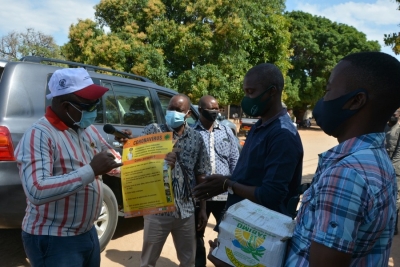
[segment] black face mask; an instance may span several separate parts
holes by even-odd
[[[204,117],[205,118],[209,121],[214,122],[216,119],[218,115],[218,111],[216,110],[210,110],[202,109],[202,112],[201,113]]]
[[[359,89],[349,93],[332,100],[326,101],[322,98],[317,102],[314,108],[313,113],[313,117],[315,118],[317,125],[321,127],[324,132],[329,135],[333,135],[336,130],[340,125],[351,117],[359,111],[359,109],[355,110],[343,109],[343,106],[351,99],[361,92],[367,93],[367,91],[363,89]]]
[[[398,118],[394,116],[393,115],[390,119],[390,122],[395,123],[399,122],[398,121]]]

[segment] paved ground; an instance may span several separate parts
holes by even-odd
[[[102,254],[102,266],[106,267],[129,266],[139,266],[141,246],[142,246],[143,228],[143,222],[142,218],[137,218],[123,219],[119,219],[117,230],[112,240]],[[311,180],[318,161],[318,154],[328,149],[337,144],[336,140],[327,136],[319,130],[313,128],[305,130],[300,129],[299,132],[301,136],[305,153],[303,166],[303,182]],[[5,267],[30,266],[25,257],[20,238],[20,230],[0,230],[0,266]],[[160,267],[177,267],[178,263],[175,251],[171,237],[169,237],[165,245],[161,256],[157,264]],[[400,237],[399,235],[394,238],[389,266],[396,266],[400,267]],[[212,230],[215,224],[215,219],[211,217],[208,224],[205,235],[205,240],[214,239],[217,235]],[[214,266],[209,262],[207,267]]]

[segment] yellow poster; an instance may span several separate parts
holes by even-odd
[[[124,165],[121,168],[121,173],[123,201],[125,217],[133,217],[159,213],[174,211],[175,209],[173,192],[172,188],[171,169],[164,161],[165,155],[173,150],[172,132],[167,132],[148,135],[128,140],[123,147],[122,161]]]

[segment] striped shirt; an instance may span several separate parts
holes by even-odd
[[[94,126],[90,126],[84,130],[80,129],[76,132],[64,124],[48,106],[45,116],[35,123],[24,135],[16,148],[15,153],[23,188],[27,197],[27,206],[22,224],[22,228],[25,232],[36,235],[67,236],[79,235],[88,231],[93,227],[93,223],[99,216],[102,204],[102,179],[95,179],[94,172],[89,164],[94,156],[103,150],[110,150],[119,161],[120,155],[112,149],[101,136]],[[114,170],[115,175],[119,170]]]
[[[300,266],[309,266],[309,260],[310,246],[312,241],[342,252],[352,254],[351,266],[375,267],[388,266],[388,261],[394,230],[396,190],[395,173],[393,167],[384,147],[384,133],[373,133],[347,140],[319,155],[319,164],[311,186],[303,195],[302,202],[297,219],[297,223],[285,266],[289,267]]]
[[[172,184],[175,200],[176,211],[156,214],[162,216],[172,216],[183,219],[189,217],[194,214],[194,204],[191,192],[192,186],[196,184],[196,176],[210,173],[210,163],[204,142],[200,134],[193,129],[186,125],[183,133],[180,137],[172,128],[165,124],[158,124],[154,123],[145,127],[143,131],[143,135],[164,132],[173,132],[173,138],[176,142],[174,147],[181,151],[179,154],[180,163],[176,162],[175,167],[172,171]],[[185,169],[188,175],[187,179],[184,177],[183,168]]]
[[[210,157],[211,169],[211,174],[221,174],[227,176],[232,174],[238,160],[239,156],[239,150],[237,145],[236,138],[233,133],[231,129],[224,125],[220,124],[216,121],[214,122],[213,129],[211,132],[205,129],[199,119],[193,128],[201,134],[203,138],[207,148],[207,152]],[[227,192],[223,193],[223,194],[213,197],[212,200],[219,201],[227,201]]]

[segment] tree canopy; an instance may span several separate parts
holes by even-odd
[[[49,35],[46,35],[39,31],[35,31],[33,28],[29,28],[24,32],[17,32],[13,31],[4,36],[1,37],[0,42],[0,57],[9,60],[19,60],[23,56],[38,56],[54,58],[61,58],[60,48],[55,42],[53,37]]]
[[[208,94],[215,96],[221,104],[239,103],[243,95],[241,88],[243,77],[247,70],[257,64],[265,62],[275,63],[285,74],[290,67],[289,59],[290,51],[289,47],[290,41],[289,24],[283,13],[285,7],[283,0],[256,0],[250,1],[228,0],[103,0],[95,8],[96,21],[82,20],[70,27],[69,41],[63,48],[64,53],[69,60],[108,67],[148,77],[158,83],[186,94],[194,101],[198,101],[201,96]],[[285,95],[297,95],[289,90]],[[107,32],[102,29],[109,28]]]
[[[396,33],[388,34],[384,34],[384,39],[385,45],[390,46],[391,46],[394,53],[398,55],[399,53],[400,55],[400,32]],[[400,10],[400,0],[396,0],[396,1],[399,5],[397,9]]]
[[[304,110],[309,106],[313,106],[320,97],[324,96],[325,87],[331,71],[341,58],[351,53],[366,51],[380,51],[380,44],[376,41],[368,41],[365,34],[348,25],[333,22],[328,19],[299,11],[285,13],[290,22],[291,42],[290,48],[294,51],[289,60],[293,67],[288,72],[288,78],[285,86],[294,87],[291,91],[298,92],[298,95],[290,95],[285,103],[297,110]]]

